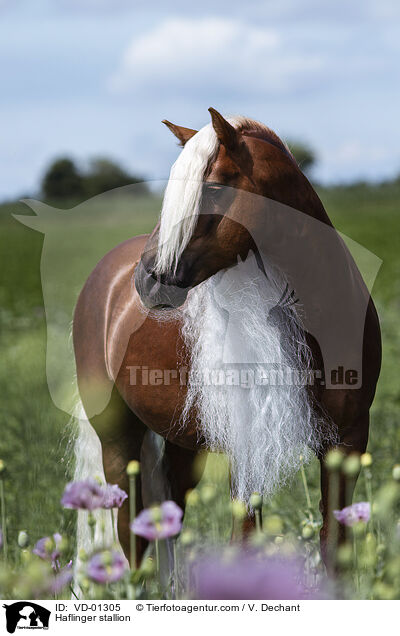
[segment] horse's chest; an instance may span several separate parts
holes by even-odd
[[[185,399],[188,370],[185,364],[185,349],[177,323],[164,323],[147,319],[140,328],[131,335],[116,381],[117,388],[128,405],[147,426],[156,432],[186,447],[192,448],[197,446],[197,437],[194,414],[192,423],[185,423],[185,430],[180,430],[180,418]]]

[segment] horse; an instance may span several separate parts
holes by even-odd
[[[211,122],[198,131],[163,121],[183,146],[167,184],[159,221],[151,234],[131,237],[104,256],[87,279],[76,305],[73,323],[73,340],[80,397],[87,416],[99,439],[106,480],[128,490],[127,463],[136,458],[143,466],[135,510],[170,497],[184,510],[186,494],[202,476],[193,469],[205,448],[226,453],[230,461],[232,497],[246,501],[254,490],[268,497],[298,469],[305,456],[316,453],[321,465],[321,554],[328,566],[331,542],[343,539],[343,529],[335,526],[331,509],[344,507],[351,497],[356,479],[349,485],[340,474],[338,494],[332,496],[331,477],[323,461],[330,449],[339,447],[345,455],[366,452],[370,413],[380,369],[381,351],[379,320],[370,294],[343,240],[336,232],[319,198],[285,143],[265,124],[243,117],[226,118],[210,107]],[[118,535],[125,555],[130,558],[129,504],[127,500],[118,512]],[[272,382],[270,375],[282,369],[312,374],[313,382]],[[254,512],[250,505],[242,526],[245,539],[254,526]],[[89,456],[93,449],[88,441],[77,439],[77,452]],[[142,558],[147,542],[137,541],[137,560]]]

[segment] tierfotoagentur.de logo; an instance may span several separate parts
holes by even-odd
[[[48,629],[49,625],[49,620],[51,612],[47,609],[35,603],[28,601],[20,601],[10,604],[3,604],[3,608],[5,608],[6,622],[6,626],[7,632],[12,634],[15,633],[16,629]]]

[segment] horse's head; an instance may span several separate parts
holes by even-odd
[[[298,167],[290,151],[274,132],[259,122],[239,117],[227,120],[210,107],[212,122],[198,132],[163,121],[178,138],[184,149],[172,168],[164,198],[160,221],[150,237],[135,273],[135,284],[143,303],[150,308],[178,307],[184,303],[189,290],[221,270],[235,265],[240,257],[243,261],[251,250],[258,255],[255,237],[269,231],[265,211],[265,199],[277,201],[319,218],[323,215],[323,208],[313,189]]]

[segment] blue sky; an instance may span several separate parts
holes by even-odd
[[[159,123],[164,118],[195,129],[210,121],[207,109],[211,105],[226,114],[243,114],[260,120],[274,128],[282,137],[307,141],[319,154],[315,177],[325,182],[389,178],[400,173],[399,125],[400,99],[399,65],[400,49],[400,3],[396,0],[272,0],[237,2],[203,0],[195,5],[186,1],[68,0],[0,0],[1,119],[0,134],[0,198],[34,193],[45,167],[52,158],[67,154],[82,162],[95,155],[106,155],[121,161],[128,169],[149,178],[164,179],[178,151],[170,132]]]

